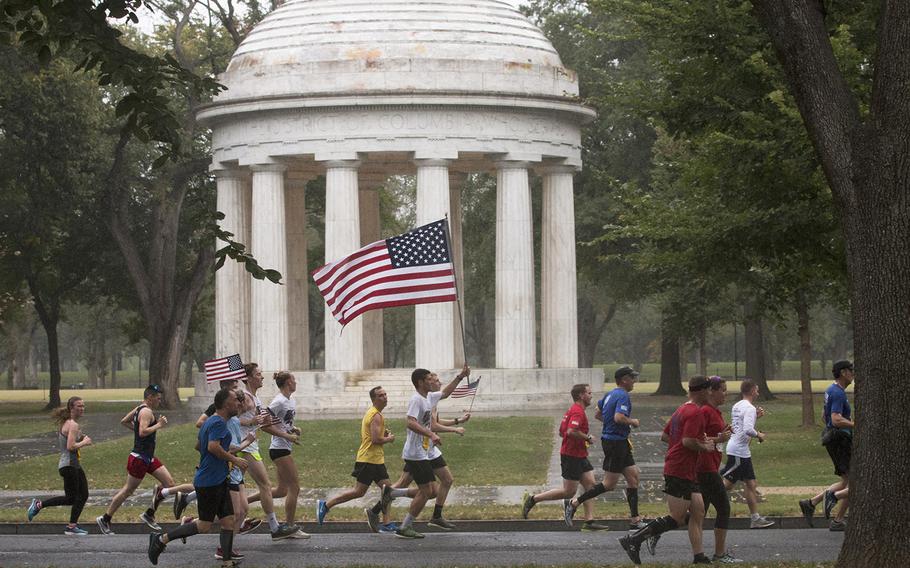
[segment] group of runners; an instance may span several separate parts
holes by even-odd
[[[753,529],[773,525],[757,512],[758,495],[749,447],[752,438],[762,442],[766,436],[755,427],[764,410],[753,405],[759,389],[751,380],[741,382],[742,400],[733,406],[731,424],[726,424],[719,408],[726,400],[726,381],[720,377],[693,376],[688,383],[689,396],[666,423],[661,438],[667,445],[664,476],[669,515],[651,520],[643,519],[638,510],[639,469],[634,460],[630,433],[641,424],[632,416],[631,393],[639,375],[631,367],[621,367],[613,375],[617,386],[597,402],[596,419],[602,422],[603,479],[596,483],[587,447],[594,442],[585,411],[594,398],[589,384],[575,385],[570,392],[573,404],[560,423],[563,486],[523,498],[522,515],[525,519],[538,502],[562,499],[565,523],[571,527],[578,507],[586,509],[582,530],[604,530],[608,528],[593,519],[593,499],[617,486],[620,477],[625,479],[630,532],[618,541],[636,565],[643,545],[653,554],[662,533],[687,525],[695,564],[740,563],[726,549],[726,532],[730,515],[729,488],[743,481]],[[302,432],[294,425],[296,380],[289,371],[274,373],[278,393],[267,407],[256,395],[264,380],[256,363],[244,365],[245,380],[223,380],[211,406],[197,419],[199,462],[192,483],[178,485],[155,453],[156,433],[168,424],[166,416],[156,414],[162,395],[159,385],[146,387],[143,402],[120,420],[133,433],[134,445],[127,461],[127,480],[96,523],[103,534],[113,534],[112,517],[148,473],[157,480],[150,506],[139,518],[152,529],[147,555],[154,565],[169,542],[209,531],[217,517],[221,524],[220,544],[215,555],[230,567],[244,556],[233,548],[234,535],[254,531],[263,521],[246,518],[250,502],[260,501],[273,540],[310,537],[295,524],[299,480],[292,450]],[[453,478],[440,449],[445,431],[462,435],[470,412],[454,419],[440,419],[436,407],[471,373],[467,365],[443,388],[438,375],[426,369],[414,369],[411,378],[415,391],[408,404],[403,472],[393,484],[385,467],[384,446],[395,441],[382,413],[389,400],[381,385],[368,391],[372,404],[361,420],[361,440],[353,468],[354,486],[333,498],[317,500],[316,518],[320,526],[337,505],[364,496],[373,483],[380,488],[380,497],[365,512],[370,529],[408,539],[424,538],[412,525],[429,500],[436,500],[429,524],[447,531],[457,527],[442,515]],[[822,438],[840,480],[818,495],[798,503],[811,527],[816,506],[823,501],[826,519],[837,503],[841,504],[829,529],[843,531],[848,503],[848,477],[853,425],[846,389],[854,378],[850,361],[837,361],[832,369],[836,381],[825,391],[825,430]],[[70,505],[72,513],[64,531],[68,536],[88,534],[77,523],[88,496],[88,485],[80,463],[80,450],[93,442],[78,427],[86,405],[76,396],[53,415],[58,424],[59,472],[64,481],[65,496],[32,500],[27,512],[29,522],[45,507]],[[715,507],[715,548],[713,558],[703,553],[701,525],[709,507]],[[257,441],[258,430],[271,433],[269,456],[277,471],[278,487],[272,487]],[[181,525],[165,533],[155,519],[160,504],[173,496],[173,513]],[[389,504],[400,496],[412,499],[400,525],[389,518]],[[276,498],[284,498],[285,520],[280,522],[273,508]],[[185,508],[196,500],[199,518],[182,516]],[[247,496],[245,485],[247,475],[256,483],[257,491]],[[721,468],[722,446],[726,442],[727,463]],[[579,483],[585,491],[576,496]]]

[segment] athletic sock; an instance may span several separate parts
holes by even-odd
[[[434,507],[433,518],[441,518],[442,516],[443,505],[435,505]]]
[[[168,497],[170,494],[170,488],[166,487],[163,487],[160,491],[160,495],[163,499],[164,498]]]
[[[412,515],[409,513],[407,513],[402,521],[401,526],[402,529],[411,527],[414,519]]]
[[[394,488],[391,490],[391,494],[392,498],[407,497],[408,493],[408,489],[406,488]]]
[[[187,504],[191,503],[196,500],[197,496],[196,490],[191,492],[185,495],[185,500]]]
[[[672,516],[667,515],[653,520],[644,527],[634,532],[631,536],[632,541],[639,544],[650,537],[657,536],[663,533],[677,528],[679,526]]]
[[[220,532],[220,541],[223,558],[223,560],[230,560],[232,556],[232,548],[234,535],[233,530],[227,529],[222,529]]]
[[[167,533],[168,541],[170,542],[179,538],[186,538],[198,534],[199,530],[196,522],[195,521],[191,523],[182,524],[175,529]]]
[[[382,503],[381,501],[377,501],[371,509],[371,513],[372,512],[377,515],[381,513],[382,509]]]
[[[578,505],[580,505],[587,500],[595,498],[600,495],[606,492],[607,490],[602,483],[597,483],[589,489],[580,495],[577,499]]]
[[[757,520],[760,518],[760,514],[756,513],[752,513],[754,514],[751,514],[751,520]]]
[[[106,513],[105,513],[102,518],[103,518],[104,522],[108,524],[111,522],[112,518],[112,516]]]
[[[279,529],[279,525],[276,514],[274,512],[268,513],[267,517],[267,521],[269,525],[271,532],[275,532]]]
[[[626,488],[625,494],[627,501],[629,505],[630,512],[630,516],[634,518],[639,516],[638,505],[639,500],[638,497],[638,488]]]

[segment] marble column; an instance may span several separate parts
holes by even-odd
[[[454,302],[423,304],[415,306],[415,356],[416,366],[432,370],[445,370],[454,368]],[[449,215],[450,201],[448,160],[432,159],[419,159],[414,161],[417,167],[417,196],[416,219],[418,226],[438,220]]]
[[[361,241],[361,245],[366,245],[378,241],[381,237],[379,188],[385,179],[372,177],[360,180],[359,202]],[[383,310],[372,310],[361,315],[363,331],[363,365],[365,369],[379,369],[384,367],[383,318]]]
[[[250,360],[250,279],[243,264],[227,259],[225,263],[215,274],[215,357],[221,357],[239,353],[243,360]],[[217,209],[226,216],[220,223],[222,229],[233,234],[233,240],[249,247],[250,239],[249,210],[249,175],[239,170],[219,170],[215,172],[217,188]],[[225,242],[217,239],[216,250],[226,246]]]
[[[576,280],[576,250],[573,181],[574,168],[555,166],[541,169],[543,177],[542,207],[541,278],[541,363],[544,368],[576,368],[578,364],[577,297]]]
[[[454,309],[461,310],[461,314],[455,313],[453,321],[454,349],[454,362],[456,368],[460,368],[465,362],[465,357],[462,326],[464,318],[465,286],[463,263],[463,234],[462,227],[463,217],[461,195],[466,175],[458,172],[450,172],[449,176],[450,198],[450,234],[452,254],[458,289],[458,293],[461,303],[456,305]]]
[[[352,253],[361,247],[359,211],[358,171],[359,161],[355,160],[326,161],[325,262],[334,262]],[[356,318],[342,329],[326,304],[325,309],[325,370],[363,370],[363,342],[362,317]]]
[[[288,339],[288,273],[286,232],[285,189],[284,179],[286,166],[278,164],[252,165],[252,207],[251,252],[262,267],[279,271],[282,275],[284,283],[279,285],[266,280],[251,280],[251,360],[257,362],[262,370],[269,372],[287,369],[289,362]]]
[[[308,290],[306,219],[306,185],[308,180],[296,178],[287,180],[285,191],[286,215],[286,232],[288,263],[286,282],[288,298],[288,328],[289,370],[309,370],[309,345]]]
[[[497,163],[497,178],[495,308],[496,367],[510,369],[537,368],[536,341],[533,236],[528,163],[519,161],[502,161]]]

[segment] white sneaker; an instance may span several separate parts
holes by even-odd
[[[760,529],[769,527],[775,524],[774,522],[769,520],[761,516],[751,520],[750,528],[755,529]]]

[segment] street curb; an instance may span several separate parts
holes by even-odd
[[[583,521],[577,521],[572,529],[567,527],[563,521],[505,519],[507,520],[452,520],[457,526],[456,532],[572,532],[580,530]],[[62,534],[64,522],[15,523],[3,522],[0,526],[0,535],[43,535]],[[320,526],[313,522],[298,523],[302,529],[310,534],[330,534],[365,533],[369,532],[366,522],[334,521]],[[807,528],[804,517],[766,517],[776,523],[771,527],[755,530],[794,529]],[[143,523],[112,523],[114,534],[148,534],[152,531]],[[629,530],[627,520],[600,520],[599,522],[608,526],[610,530],[601,532],[621,534]],[[729,530],[749,530],[750,518],[730,518]],[[419,521],[415,525],[420,532],[435,533],[451,532],[437,529]],[[88,520],[81,526],[92,534],[101,534],[96,525]],[[815,529],[827,529],[827,523],[821,518],[815,524]],[[166,531],[177,527],[177,523],[161,523],[162,529]],[[705,519],[704,530],[713,530],[713,519]],[[254,534],[267,534],[265,528],[260,528]]]

